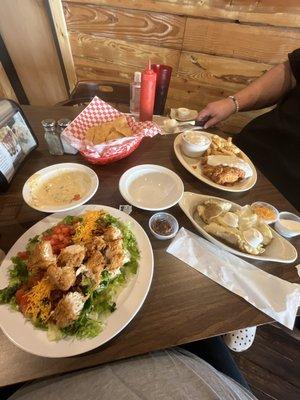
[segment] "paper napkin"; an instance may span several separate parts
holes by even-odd
[[[280,323],[291,329],[293,328],[294,323],[300,300],[300,284],[291,283],[272,275],[258,268],[238,257],[224,250],[222,250],[213,244],[182,227],[166,251],[171,254],[227,289],[243,298],[255,307]]]

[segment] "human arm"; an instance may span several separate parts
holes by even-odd
[[[275,104],[289,91],[296,85],[296,80],[289,61],[287,61],[274,67],[234,95],[239,105],[239,111],[243,111],[254,110],[270,106]],[[221,100],[210,103],[198,114],[197,119],[198,121],[204,120],[205,122],[204,128],[208,128],[226,119],[236,111],[236,107],[234,101],[230,98],[226,98]]]

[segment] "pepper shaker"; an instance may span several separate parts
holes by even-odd
[[[66,139],[61,135],[64,129],[68,126],[71,121],[70,119],[66,118],[61,118],[63,119],[59,119],[57,123],[57,131],[61,141],[63,148],[63,149],[66,154],[70,154],[74,155],[78,153],[78,150],[76,149],[68,143]]]
[[[45,132],[44,135],[46,141],[48,146],[49,153],[52,155],[63,155],[63,148],[59,137],[56,132],[56,126],[55,120],[51,119],[46,119],[41,122]]]

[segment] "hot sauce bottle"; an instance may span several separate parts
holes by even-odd
[[[151,68],[151,63],[149,59],[148,68],[142,72],[141,82],[140,103],[140,116],[139,121],[152,121],[153,115],[154,104],[156,88],[156,74]]]

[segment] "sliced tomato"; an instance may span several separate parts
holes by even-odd
[[[58,224],[57,226],[53,228],[53,233],[56,234],[60,234],[61,232],[61,228]]]
[[[52,246],[56,246],[58,244],[58,240],[57,240],[53,238],[50,240],[50,242]]]
[[[19,305],[20,311],[24,314],[25,314],[29,303],[28,298],[26,294],[23,294],[25,295],[21,297]]]
[[[69,238],[65,237],[62,241],[62,243],[66,246],[68,246],[70,242]]]
[[[29,256],[29,253],[26,251],[22,252],[18,252],[17,256],[18,254],[18,258],[19,257],[23,260],[27,260]]]
[[[19,307],[21,312],[24,314],[26,313],[26,310],[28,306],[28,300],[26,292],[23,288],[19,288],[21,289],[17,290],[15,297],[16,297],[16,301]]]
[[[43,239],[46,240],[50,241],[54,254],[59,254],[60,251],[72,243],[71,236],[71,235],[75,233],[75,231],[73,227],[63,223],[62,223],[52,228],[51,233],[48,232],[44,237]]]
[[[21,287],[21,288],[17,290],[15,294],[16,300],[16,301],[19,305],[19,302],[22,296],[26,293],[24,289],[24,288]]]
[[[51,241],[52,236],[50,235],[45,235],[47,236],[43,236],[43,240],[46,241]]]

